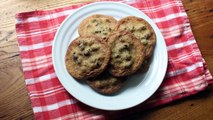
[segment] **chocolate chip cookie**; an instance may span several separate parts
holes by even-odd
[[[91,16],[90,16],[83,20],[80,24],[78,30],[80,36],[84,36],[93,35],[106,39],[105,38],[109,37],[107,36],[114,31],[117,23],[117,19],[116,21],[113,17],[104,15],[96,14]]]
[[[152,56],[154,47],[155,47],[156,41],[156,37],[155,33],[153,29],[148,22],[147,22],[143,19],[138,17],[130,16],[128,17],[126,17],[118,21],[118,23],[116,29],[119,30],[126,30],[132,33],[136,38],[142,42],[146,49],[146,58],[150,58],[148,57]]]
[[[89,86],[98,92],[102,94],[109,95],[113,94],[117,92],[121,89],[124,84],[126,80],[126,78],[124,77],[115,77],[110,74],[106,71],[105,71],[97,77],[86,80]]]
[[[111,51],[111,55],[108,69],[110,73],[114,76],[119,77],[127,76],[132,74],[136,72],[141,66],[142,62],[143,63],[145,55],[145,49],[143,45],[134,35],[127,31],[116,31],[110,35],[108,40],[107,41]]]
[[[65,57],[65,61],[66,67],[68,71],[74,78],[79,79],[85,79],[97,76],[98,75],[104,71],[110,59],[110,50],[106,43],[100,40],[102,39],[97,37],[91,36],[85,36],[83,37],[81,36],[72,41],[67,50],[66,56]]]

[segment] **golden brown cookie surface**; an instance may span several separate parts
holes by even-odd
[[[99,75],[102,71],[103,72],[107,65],[109,61],[110,57],[110,51],[106,43],[102,42],[100,38],[92,36],[87,36],[83,37],[79,37],[74,40],[69,46],[65,57],[65,61],[66,67],[69,73],[74,77],[78,79],[85,79]]]
[[[116,26],[117,22],[113,17],[104,15],[96,14],[97,15],[93,15],[88,17],[81,22],[79,26],[78,31],[80,35],[80,36],[84,36],[93,35],[103,38],[107,38],[108,35],[114,31]]]
[[[134,34],[135,37],[142,42],[146,49],[146,58],[148,58],[153,54],[153,50],[155,46],[156,42],[156,37],[155,33],[153,29],[148,22],[147,22],[143,19],[138,17],[130,16],[125,18],[124,18],[118,21],[118,23],[116,29],[119,30],[125,30],[129,31],[133,34]]]
[[[97,77],[87,80],[88,85],[92,88],[98,92],[102,94],[110,95],[115,93],[119,91],[122,87],[124,83],[126,80],[126,78],[124,77],[115,77],[111,75],[106,71],[105,71]]]
[[[119,77],[126,76],[130,75],[134,73],[140,68],[145,56],[145,51],[144,47],[140,41],[133,36],[130,32],[124,31],[116,31],[110,35],[108,40],[107,41],[108,45],[110,46],[111,54],[108,71],[113,75]]]

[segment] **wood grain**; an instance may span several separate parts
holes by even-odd
[[[88,1],[95,1],[93,0],[29,0],[1,0],[0,9],[0,64],[0,119],[10,120],[11,119],[22,119],[26,120],[33,119],[33,115],[32,110],[24,81],[23,73],[20,60],[18,47],[15,30],[15,14],[19,12],[29,11],[43,9],[43,10],[50,9],[67,6],[78,3]],[[143,119],[154,120],[159,119],[167,120],[176,119],[187,120],[191,119],[202,120],[213,120],[213,87],[211,86],[207,90],[200,93],[196,95],[165,105],[147,111],[143,111],[130,116],[126,119]],[[202,54],[206,61],[209,69],[212,74],[213,72],[213,0],[182,0],[190,20],[191,26],[195,37]]]

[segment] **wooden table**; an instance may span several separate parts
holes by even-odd
[[[36,10],[39,9],[49,9],[61,7],[70,5],[76,3],[86,1],[93,1],[91,0],[0,0],[0,39],[0,119],[10,120],[13,119],[33,119],[33,115],[32,110],[24,81],[23,73],[20,60],[18,47],[15,30],[15,14],[19,12]],[[146,111],[134,114],[129,118],[140,119],[147,119],[154,120],[159,119],[167,120],[176,119],[187,120],[191,119],[206,120],[213,120],[213,87],[210,85],[209,89],[198,94],[169,104]],[[213,72],[213,0],[182,0],[185,7],[191,23],[192,29],[200,49],[207,63],[209,69],[212,74]]]

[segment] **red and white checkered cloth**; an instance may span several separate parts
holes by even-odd
[[[157,24],[165,39],[167,47],[169,60],[168,68],[166,76],[162,84],[156,93],[144,103],[133,108],[120,111],[105,111],[96,109],[88,106],[80,102],[70,95],[64,88],[59,81],[54,71],[52,60],[52,43],[56,32],[59,26],[66,17],[72,13],[75,9],[88,3],[81,4],[52,10],[38,11],[20,13],[16,15],[16,29],[20,52],[21,59],[26,83],[32,105],[33,111],[35,115],[35,119],[83,119],[113,119],[125,116],[132,113],[140,111],[143,109],[151,108],[160,105],[194,94],[205,89],[209,84],[213,83],[212,77],[209,72],[192,33],[187,15],[182,4],[181,0],[115,0],[118,2],[124,2],[139,9],[147,15]]]

